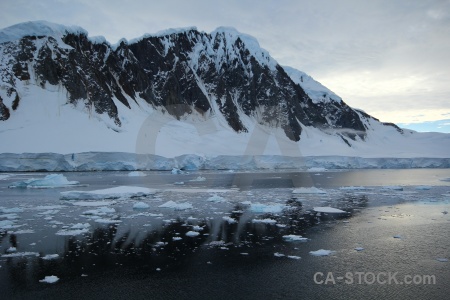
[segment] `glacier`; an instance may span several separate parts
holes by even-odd
[[[169,158],[156,155],[146,154],[102,152],[75,153],[76,160],[72,160],[72,154],[44,153],[0,153],[0,172],[32,172],[36,171],[53,172],[98,171],[166,171],[170,172],[175,168],[183,170],[263,170],[286,169],[308,171],[308,169],[321,167],[328,169],[400,169],[423,168],[450,168],[450,158],[430,158],[424,157],[408,158],[382,157],[378,158],[337,156],[318,156],[292,157],[272,155],[250,156],[231,156],[223,155],[213,156],[185,155]]]

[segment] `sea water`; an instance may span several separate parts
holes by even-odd
[[[109,299],[129,297],[137,299],[270,299],[330,298],[334,299],[367,298],[425,299],[447,297],[450,274],[450,214],[450,169],[414,169],[409,170],[314,170],[310,172],[276,171],[258,171],[232,172],[228,171],[186,172],[143,172],[138,175],[127,172],[97,172],[61,173],[70,182],[77,182],[75,186],[15,187],[14,183],[46,178],[47,173],[0,173],[0,288],[5,299],[58,299],[62,298]],[[133,193],[138,186],[155,192],[145,194]],[[111,189],[122,193],[108,193]]]

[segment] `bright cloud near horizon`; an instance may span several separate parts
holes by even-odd
[[[130,40],[146,33],[154,33],[164,29],[195,26],[201,31],[210,32],[220,26],[231,26],[241,32],[254,36],[264,48],[282,65],[288,65],[307,73],[343,98],[350,106],[361,109],[384,122],[393,122],[416,130],[450,132],[450,0],[375,0],[371,1],[349,0],[290,0],[274,1],[232,0],[216,2],[204,0],[179,1],[173,0],[158,1],[138,0],[119,1],[113,0],[2,0],[0,4],[0,29],[22,22],[38,20],[45,20],[66,25],[77,25],[87,30],[90,36],[103,35],[112,45],[122,38]]]

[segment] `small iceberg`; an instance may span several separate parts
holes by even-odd
[[[191,237],[195,237],[199,235],[200,235],[200,233],[195,231],[188,231],[186,234],[186,236]]]
[[[155,194],[158,190],[143,187],[131,186],[120,186],[116,187],[105,189],[89,191],[69,191],[60,193],[60,200],[93,200],[110,199],[129,198],[144,197]]]
[[[199,182],[206,181],[206,178],[201,176],[199,176],[195,178],[190,180],[192,182]]]
[[[281,213],[286,207],[285,205],[279,204],[267,204],[255,203],[251,203],[250,206],[250,211],[256,213]]]
[[[28,180],[15,182],[10,185],[9,184],[9,188],[54,188],[74,186],[79,185],[79,181],[68,181],[64,175],[60,174],[50,174],[41,179],[37,179],[33,178]]]
[[[268,218],[264,219],[254,219],[253,218],[252,223],[256,223],[271,224],[276,224],[277,222],[278,221],[271,219]]]
[[[147,176],[144,172],[140,171],[133,171],[127,174],[129,175],[127,176],[132,177],[143,177]]]
[[[336,251],[320,249],[321,250],[314,251],[310,251],[309,254],[315,256],[329,256],[335,253]]]
[[[59,279],[57,276],[51,275],[53,276],[45,276],[45,278],[43,280],[39,280],[39,282],[46,283],[55,283],[60,280]]]
[[[285,235],[283,236],[283,240],[287,242],[303,242],[307,241],[307,238],[305,238],[300,235],[294,235],[290,234],[292,235]]]
[[[316,212],[323,213],[345,213],[347,212],[336,208],[328,207],[315,207],[312,209]]]
[[[214,202],[218,203],[221,202],[225,202],[226,200],[226,199],[216,194],[212,195],[214,196],[210,196],[207,200],[209,202]]]

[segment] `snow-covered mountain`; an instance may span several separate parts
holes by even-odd
[[[221,27],[210,33],[200,32],[196,28],[174,29],[147,35],[131,41],[121,40],[117,45],[111,45],[103,37],[90,37],[84,29],[41,21],[23,23],[0,30],[0,152],[44,152],[71,153],[93,151],[150,153],[169,157],[184,154],[219,155],[242,155],[279,154],[287,156],[314,155],[336,155],[382,157],[448,157],[450,146],[449,136],[444,134],[422,134],[400,129],[396,125],[383,123],[359,110],[352,109],[337,95],[303,72],[279,65],[258,43],[254,38],[230,28]]]

